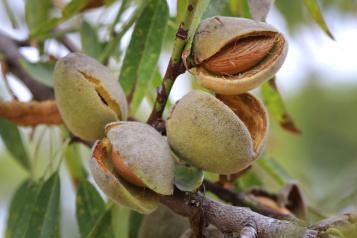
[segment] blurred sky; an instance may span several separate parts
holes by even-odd
[[[289,52],[286,60],[283,66],[277,75],[278,81],[278,85],[284,97],[294,94],[306,84],[307,76],[313,74],[319,75],[319,79],[320,83],[332,87],[336,85],[357,85],[357,16],[345,15],[332,10],[323,11],[325,18],[336,40],[334,41],[327,37],[318,26],[313,23],[309,25],[302,26],[291,35],[286,24],[284,19],[274,7],[267,18],[267,22],[274,25],[288,37],[289,45]],[[18,38],[24,38],[27,33],[24,25],[20,26],[20,30],[12,30],[2,5],[0,5],[0,30]],[[190,84],[187,75],[180,77],[177,81],[171,96],[174,102],[180,98],[190,90]],[[22,85],[12,78],[10,78],[11,86],[14,88],[21,100],[30,100],[30,94]],[[6,201],[2,201],[0,196],[0,237],[2,236],[6,219]],[[20,0],[9,1],[12,8],[18,12],[17,18],[20,19],[24,17],[24,1]],[[38,59],[38,53],[32,49],[27,49],[22,51],[28,58],[34,61]],[[164,73],[168,60],[169,54],[164,52],[161,58],[160,69]],[[169,0],[171,14],[175,15],[175,1]],[[92,12],[88,18],[94,20],[98,19],[98,13]],[[0,80],[0,93],[4,94],[4,85],[2,80]],[[55,43],[48,46],[57,50]],[[59,50],[59,54],[63,55],[67,52]],[[108,14],[109,21],[113,14]],[[125,41],[122,46],[128,45]],[[128,41],[129,35],[125,36]]]

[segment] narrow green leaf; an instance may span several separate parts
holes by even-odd
[[[20,132],[16,125],[12,123],[7,120],[0,118],[0,135],[7,149],[17,162],[28,171],[30,170],[31,166],[29,157],[24,145]]]
[[[65,161],[70,175],[73,182],[76,186],[80,183],[81,180],[86,178],[87,177],[87,173],[85,169],[82,164],[81,157],[80,148],[80,144],[78,143],[71,143],[66,147],[65,152]]]
[[[35,205],[31,219],[29,228],[26,233],[26,237],[29,238],[35,237],[40,238],[54,237],[52,238],[60,237],[60,182],[59,175],[56,171],[49,179],[45,181],[40,191],[36,200]],[[34,202],[33,200],[28,202]]]
[[[330,31],[327,24],[326,23],[322,14],[319,6],[317,0],[304,0],[305,5],[307,8],[310,14],[315,21],[320,27],[330,38],[334,40],[334,37]]]
[[[46,85],[46,86],[53,87],[53,81],[52,76],[55,64],[50,62],[43,62],[31,63],[23,59],[20,59],[20,64],[23,69],[31,76],[36,80]]]
[[[230,0],[229,3],[229,9],[232,15],[235,16],[247,18],[251,18],[250,9],[249,10],[248,0]]]
[[[12,9],[9,4],[8,0],[3,0],[2,2],[8,18],[9,18],[9,19],[11,23],[12,28],[17,29],[18,27],[18,23],[16,19],[15,15]]]
[[[51,5],[51,1],[49,0],[26,0],[25,7],[25,19],[30,32],[30,36],[34,36],[40,25],[47,21],[49,16],[49,12]]]
[[[21,184],[16,191],[11,201],[11,202],[8,214],[6,233],[5,237],[8,238],[16,237],[19,238],[25,237],[26,233],[28,229],[34,206],[34,202],[32,202],[37,200],[36,199],[41,187],[41,183],[36,183],[28,179]]]
[[[56,17],[48,20],[47,21],[39,22],[38,27],[34,29],[33,35],[44,38],[44,37],[48,37],[48,32],[59,24],[67,20],[71,17],[77,13],[83,8],[85,7],[88,2],[88,0],[71,0],[65,7],[62,12],[62,14],[60,17]],[[32,2],[32,0],[27,0],[28,2]],[[46,1],[44,0],[36,0],[39,1]]]
[[[87,22],[83,20],[80,31],[81,40],[82,52],[94,58],[98,59],[103,49],[103,45],[100,42],[98,38],[96,30]]]
[[[110,238],[114,237],[114,233],[113,233],[111,221],[112,219],[112,210],[111,208],[107,208],[107,210],[98,218],[88,235],[87,238]]]
[[[248,171],[235,181],[235,190],[238,191],[245,191],[254,187],[261,187],[263,186],[263,182],[259,175],[260,174],[253,170],[255,169],[251,169]]]
[[[301,132],[296,126],[289,114],[288,114],[286,109],[282,98],[279,92],[275,82],[275,78],[272,79],[264,83],[261,88],[261,93],[264,101],[267,107],[270,112],[273,119],[278,122],[281,127],[286,130],[292,133],[296,134],[300,134]]]
[[[273,159],[271,158],[267,158],[267,157],[263,155],[257,161],[257,163],[265,172],[271,176],[278,185],[284,185],[287,181],[291,180],[291,178],[285,169],[278,163]]]
[[[101,215],[105,213],[105,204],[102,198],[94,186],[87,180],[83,179],[80,184],[77,194],[76,199],[76,212],[77,222],[79,226],[81,237],[87,237],[87,236],[96,222],[101,216]]]
[[[66,5],[62,12],[62,19],[67,19],[77,13],[82,9],[88,4],[88,0],[72,0]]]
[[[139,213],[132,210],[131,209],[129,216],[129,223],[128,238],[138,238],[139,234],[139,229],[141,224],[144,217],[144,215]]]
[[[125,91],[131,97],[131,102],[129,110],[131,115],[133,115],[139,106],[147,90],[152,76],[155,71],[164,38],[162,36],[166,29],[169,13],[167,4],[165,0],[151,0],[142,12],[137,22],[130,42],[126,52],[120,77],[121,83]]]

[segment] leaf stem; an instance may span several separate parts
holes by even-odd
[[[163,79],[161,86],[158,88],[156,100],[152,111],[147,123],[151,125],[163,133],[163,128],[162,117],[170,92],[175,81],[178,76],[186,71],[186,70],[183,64],[181,56],[188,41],[192,38],[195,31],[198,25],[204,9],[207,4],[208,4],[209,0],[189,0],[184,18],[184,19],[180,24],[176,33],[176,38],[170,60]]]

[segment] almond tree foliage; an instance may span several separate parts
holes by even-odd
[[[308,12],[311,19],[326,33],[326,37],[334,38],[320,11],[319,2],[315,0],[296,1],[216,0],[176,0],[174,15],[170,15],[167,0],[140,1],[136,0],[73,0],[69,2],[58,0],[26,0],[24,19],[18,16],[10,1],[4,0],[2,5],[14,30],[26,26],[28,34],[22,38],[0,32],[0,57],[5,88],[11,96],[11,100],[0,99],[0,135],[4,145],[13,158],[26,172],[26,178],[13,194],[8,210],[5,237],[61,237],[61,202],[68,203],[62,195],[61,184],[66,175],[71,182],[75,196],[75,212],[78,229],[81,237],[310,237],[357,237],[357,213],[349,213],[326,216],[311,205],[306,203],[300,185],[276,162],[263,153],[252,165],[237,173],[229,175],[221,175],[202,171],[197,168],[179,164],[175,167],[175,189],[173,195],[155,195],[160,205],[156,211],[146,215],[127,209],[104,196],[92,180],[92,174],[88,167],[89,148],[93,147],[93,141],[87,141],[77,137],[65,126],[57,107],[54,95],[53,73],[56,62],[67,53],[80,52],[95,59],[112,70],[123,88],[129,103],[129,120],[146,122],[165,136],[167,114],[174,106],[168,97],[177,77],[187,71],[181,57],[190,50],[193,37],[201,20],[217,15],[250,18],[263,21],[274,3],[291,25],[304,24],[303,12]],[[298,136],[301,132],[287,111],[274,78],[261,85],[261,97],[270,114],[273,123]],[[32,98],[29,102],[18,101],[16,88],[10,87],[8,81],[9,77],[15,77],[31,92]],[[44,160],[36,159],[41,143],[45,144],[46,131],[56,131],[50,134],[49,152],[50,156]],[[36,50],[39,56],[36,62],[24,56],[21,49],[29,47]],[[347,0],[338,4],[323,0],[322,4],[334,4],[341,9],[354,10]],[[267,176],[280,190],[272,193],[270,188],[263,184]],[[165,52],[172,56],[163,66],[160,57]],[[192,76],[192,88],[204,90],[196,81]],[[36,139],[24,140],[28,135],[39,134]],[[34,153],[29,153],[29,146],[34,146]],[[168,65],[164,75],[159,71]],[[123,48],[127,40],[130,36],[129,44]],[[55,50],[49,44],[56,44]]]

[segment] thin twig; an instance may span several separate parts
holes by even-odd
[[[45,100],[52,99],[54,98],[54,94],[52,89],[48,87],[33,79],[21,66],[20,61],[23,57],[18,50],[18,46],[14,40],[0,32],[0,52],[4,57],[5,62],[7,63],[9,72],[15,75],[18,79],[24,83],[31,92],[34,100],[40,101]]]
[[[16,29],[18,28],[18,24],[16,20],[16,18],[8,2],[8,0],[3,0],[3,4],[8,17],[10,21],[13,28]]]
[[[283,221],[261,215],[252,211],[248,208],[237,207],[219,202],[206,197],[199,193],[184,193],[176,190],[173,196],[160,196],[160,202],[179,214],[188,217],[192,217],[193,208],[189,205],[193,202],[200,202],[200,205],[205,212],[205,218],[208,224],[212,224],[218,228],[222,233],[233,232],[239,232],[248,224],[256,224],[258,237],[302,237],[306,234],[313,233],[317,235],[312,237],[317,237],[318,232],[291,221]]]
[[[190,29],[196,10],[199,0],[191,0],[188,4],[183,22],[181,22],[176,33],[176,38],[174,46],[168,66],[161,85],[157,91],[157,95],[155,103],[152,111],[150,116],[147,123],[158,129],[161,130],[160,126],[162,123],[162,116],[171,90],[176,78],[186,70],[182,61],[181,55],[188,40],[188,33]]]
[[[115,37],[115,27],[119,21],[123,13],[126,9],[128,2],[127,0],[122,0],[121,3],[121,5],[112,23],[109,28],[109,35],[110,39],[113,37]]]

